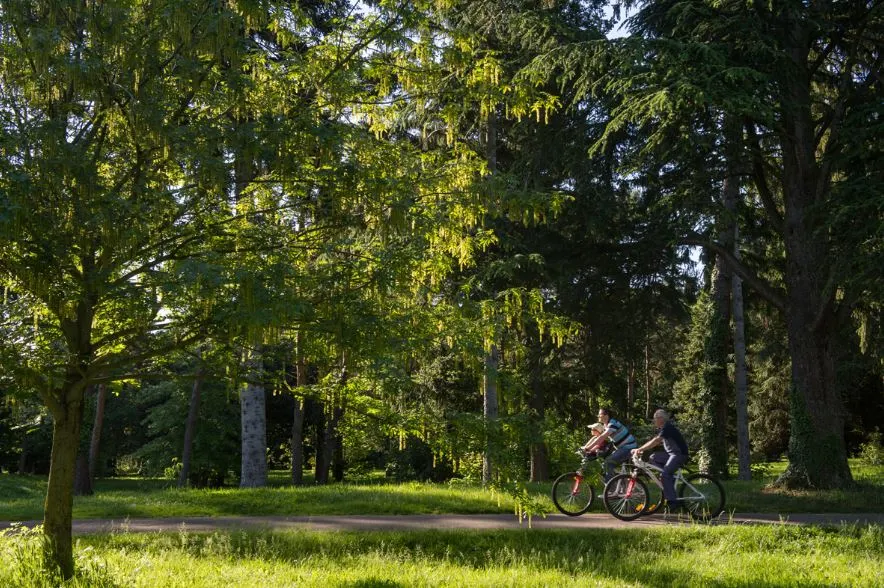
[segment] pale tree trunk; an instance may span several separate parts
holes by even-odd
[[[482,476],[483,484],[487,485],[491,483],[493,476],[493,455],[496,444],[496,430],[499,411],[498,400],[498,382],[499,352],[497,346],[492,344],[484,359],[483,390],[483,415],[485,426],[485,450],[483,456],[483,463]]]
[[[302,398],[294,398],[293,420],[291,442],[292,461],[291,468],[291,480],[294,485],[302,485],[304,482],[303,474],[304,466],[304,449],[303,428],[305,417],[305,400]]]
[[[304,456],[303,429],[305,414],[305,401],[303,397],[304,388],[307,384],[306,363],[303,351],[303,333],[299,330],[296,336],[296,387],[298,391],[294,398],[293,421],[291,436],[291,451],[292,455],[291,476],[293,485],[303,485]]]
[[[179,488],[187,487],[191,469],[192,454],[201,397],[201,389],[203,381],[203,374],[201,370],[197,372],[192,386],[187,419],[185,425],[185,431],[183,448],[182,453],[182,465],[177,484]]]
[[[733,311],[734,336],[735,382],[735,400],[737,432],[738,466],[738,480],[751,480],[751,467],[750,442],[748,420],[748,393],[746,359],[744,311],[742,288],[742,281],[737,275],[733,275],[732,279],[733,297],[732,295]],[[738,239],[735,239],[735,256],[739,257]]]
[[[635,385],[636,381],[635,376],[635,363],[633,359],[630,359],[628,363],[627,374],[627,404],[625,414],[627,421],[631,418],[631,412],[635,399]]]
[[[337,482],[343,481],[344,477],[345,463],[343,449],[343,439],[338,426],[344,414],[344,408],[341,406],[335,408],[335,426],[333,440],[333,450],[331,458],[331,467],[333,479]]]
[[[645,418],[651,419],[652,415],[651,404],[651,393],[652,386],[650,358],[650,347],[646,339],[644,347],[645,382]]]
[[[713,306],[709,337],[706,347],[707,381],[710,390],[712,406],[708,407],[710,418],[705,425],[712,427],[704,436],[706,447],[710,455],[710,470],[714,475],[724,478],[728,477],[728,431],[729,400],[732,388],[728,372],[728,360],[731,351],[732,337],[730,328],[731,312],[732,270],[723,257],[718,254],[713,272],[712,293]],[[729,251],[733,250],[734,229],[736,222],[736,204],[739,198],[740,182],[739,147],[741,143],[740,126],[727,115],[723,121],[725,169],[721,201],[724,209],[717,218],[719,243]]]
[[[263,368],[260,348],[249,352],[249,358],[246,364],[246,384],[241,393],[241,417],[242,447],[241,478],[240,487],[262,487],[266,485],[267,473],[266,448],[266,419],[265,392],[262,380],[263,376]]]
[[[18,472],[21,475],[25,474],[26,470],[28,454],[28,450],[27,433],[25,432],[22,436],[22,440],[21,453],[19,457]]]
[[[731,277],[731,294],[733,329],[734,373],[734,385],[738,465],[738,479],[743,480],[751,480],[751,466],[748,411],[748,397],[745,336],[745,324],[742,287],[742,279],[733,271]],[[724,193],[724,202],[725,210],[731,220],[732,233],[731,244],[735,259],[740,260],[739,231],[738,221],[741,196],[739,183],[745,176],[747,170],[740,147],[743,143],[742,127],[730,117],[725,118],[725,131],[726,183]]]
[[[98,386],[96,401],[96,409],[89,449],[88,468],[90,481],[95,479],[97,468],[97,464],[99,456],[101,432],[103,427],[104,413],[107,394],[107,385],[103,383]]]

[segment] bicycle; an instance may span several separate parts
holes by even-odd
[[[606,454],[600,455],[589,455],[580,448],[574,452],[582,458],[583,462],[580,470],[565,473],[561,475],[554,481],[551,492],[553,503],[560,512],[568,516],[579,516],[588,512],[596,496],[595,489],[588,480],[597,476],[602,486],[605,486],[604,473],[604,458]],[[583,469],[591,464],[596,465],[597,472],[585,473]],[[621,473],[628,472],[627,467],[625,463],[621,468]]]
[[[634,469],[631,473],[619,474],[611,478],[603,492],[603,503],[610,514],[619,520],[628,521],[634,520],[641,516],[652,514],[658,510],[662,501],[652,504],[648,487],[644,479],[651,480],[662,492],[662,482],[658,474],[662,474],[662,468],[641,459],[640,454],[633,454]],[[707,521],[716,517],[724,511],[725,499],[724,489],[720,482],[707,474],[691,472],[680,467],[675,473],[675,488],[679,497],[692,520]]]

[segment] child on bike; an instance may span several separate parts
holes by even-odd
[[[601,422],[597,422],[587,427],[592,436],[588,442],[582,447],[583,451],[589,456],[594,457],[607,455],[610,451],[610,442],[606,440],[593,447],[595,440],[605,431],[605,427]]]
[[[582,475],[586,467],[592,460],[609,455],[613,448],[611,443],[605,439],[599,444],[596,440],[605,431],[605,427],[602,423],[598,422],[587,427],[591,434],[590,440],[581,448],[583,452],[583,458],[578,472]]]
[[[612,450],[605,457],[604,477],[607,482],[614,474],[614,469],[631,457],[629,452],[637,446],[636,440],[627,426],[612,417],[609,409],[602,407],[598,413],[599,422],[603,427],[603,431],[586,445],[585,449],[589,451],[594,450],[605,444],[611,444]]]

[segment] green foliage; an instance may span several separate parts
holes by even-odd
[[[202,384],[199,418],[194,439],[189,482],[196,487],[217,487],[236,481],[240,465],[239,428],[239,407],[225,386],[207,378]],[[141,465],[140,473],[149,476],[154,476],[169,473],[180,467],[181,449],[184,437],[184,427],[189,407],[191,381],[167,381],[144,385],[138,400],[142,406],[149,407],[143,424],[147,434],[146,442],[134,452],[133,457],[137,458]]]
[[[435,458],[432,450],[428,444],[417,437],[410,436],[405,439],[405,449],[392,452],[387,461],[386,470],[387,476],[398,482],[415,480],[420,481],[445,482],[451,478],[454,474],[450,461]]]
[[[673,410],[677,415],[690,448],[709,450],[710,431],[714,424],[710,410],[710,406],[714,397],[714,382],[711,374],[716,373],[720,366],[710,365],[707,352],[710,345],[714,345],[711,328],[714,317],[712,299],[708,291],[702,291],[692,310],[692,326],[686,346],[682,350],[678,365],[680,377],[675,386],[673,393]]]
[[[876,428],[873,432],[869,434],[867,442],[861,445],[859,456],[861,462],[867,465],[876,466],[884,465],[884,445],[882,445],[882,433]]]

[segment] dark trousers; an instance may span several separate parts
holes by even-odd
[[[662,468],[662,473],[661,480],[663,488],[663,494],[667,502],[674,502],[677,498],[674,486],[674,473],[687,461],[687,456],[679,454],[674,455],[663,452],[656,452],[650,456],[650,462]]]
[[[618,448],[607,457],[604,462],[604,477],[606,482],[610,480],[615,474],[615,468],[631,457],[631,450],[636,448],[636,444],[629,444]]]

